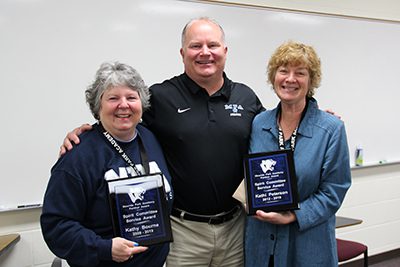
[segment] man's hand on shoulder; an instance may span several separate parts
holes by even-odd
[[[91,125],[86,123],[87,124],[82,124],[80,127],[76,128],[72,131],[67,133],[66,137],[64,139],[63,143],[60,147],[59,156],[60,157],[73,148],[73,143],[75,144],[79,144],[80,142],[79,135],[86,131],[93,129]]]
[[[333,111],[334,110],[328,109],[326,109],[325,112],[326,112],[337,117],[337,118],[341,120],[341,116]]]

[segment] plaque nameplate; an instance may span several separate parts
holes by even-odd
[[[257,210],[262,210],[266,212],[275,211],[283,211],[297,209],[299,208],[298,200],[297,183],[292,150],[280,150],[271,152],[249,154],[244,157],[245,175],[246,210],[248,215],[254,215]]]

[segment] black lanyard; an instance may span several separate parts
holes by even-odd
[[[298,128],[303,119],[308,108],[308,106],[309,98],[306,98],[306,104],[302,112],[301,118],[299,124],[295,129],[292,134],[290,140],[290,147],[293,152],[295,149],[295,145],[297,136]],[[284,150],[285,149],[284,138],[283,132],[280,126],[278,124],[278,141],[280,150]],[[277,117],[279,121],[281,110],[281,108],[279,104],[279,109]]]
[[[101,123],[102,122],[98,122],[99,127],[99,131],[100,131],[102,135],[109,143],[118,153],[134,170],[138,176],[143,175],[142,173],[136,166],[127,154],[126,154],[118,143],[109,132],[105,130]],[[137,133],[141,162],[145,171],[145,175],[150,173],[149,169],[149,163],[147,155],[142,141],[139,133]]]
[[[284,137],[283,132],[281,128],[282,127],[278,127],[279,136],[278,134],[279,146],[280,150],[285,150]],[[295,147],[295,145],[297,134],[298,127],[296,127],[296,128],[293,132],[290,139],[290,146],[292,151],[294,151]]]

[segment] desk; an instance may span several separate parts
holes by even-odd
[[[351,218],[339,216],[336,216],[336,228],[341,228],[349,226],[357,225],[362,223],[362,220],[358,219]]]
[[[11,234],[7,235],[1,235],[0,238],[0,256],[1,256],[8,250],[14,246],[20,239],[20,235],[18,234]]]

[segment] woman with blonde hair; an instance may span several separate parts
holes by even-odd
[[[290,149],[294,152],[294,157],[300,208],[292,211],[272,212],[257,211],[256,215],[247,219],[245,239],[245,262],[248,267],[269,266],[289,267],[332,266],[338,266],[335,233],[335,213],[339,208],[351,183],[351,178],[347,140],[344,123],[333,115],[318,109],[317,101],[313,97],[315,90],[320,85],[321,75],[321,62],[314,49],[310,46],[300,43],[290,41],[279,46],[270,59],[268,65],[268,79],[280,101],[275,109],[263,112],[257,115],[253,121],[249,152],[254,153]]]

